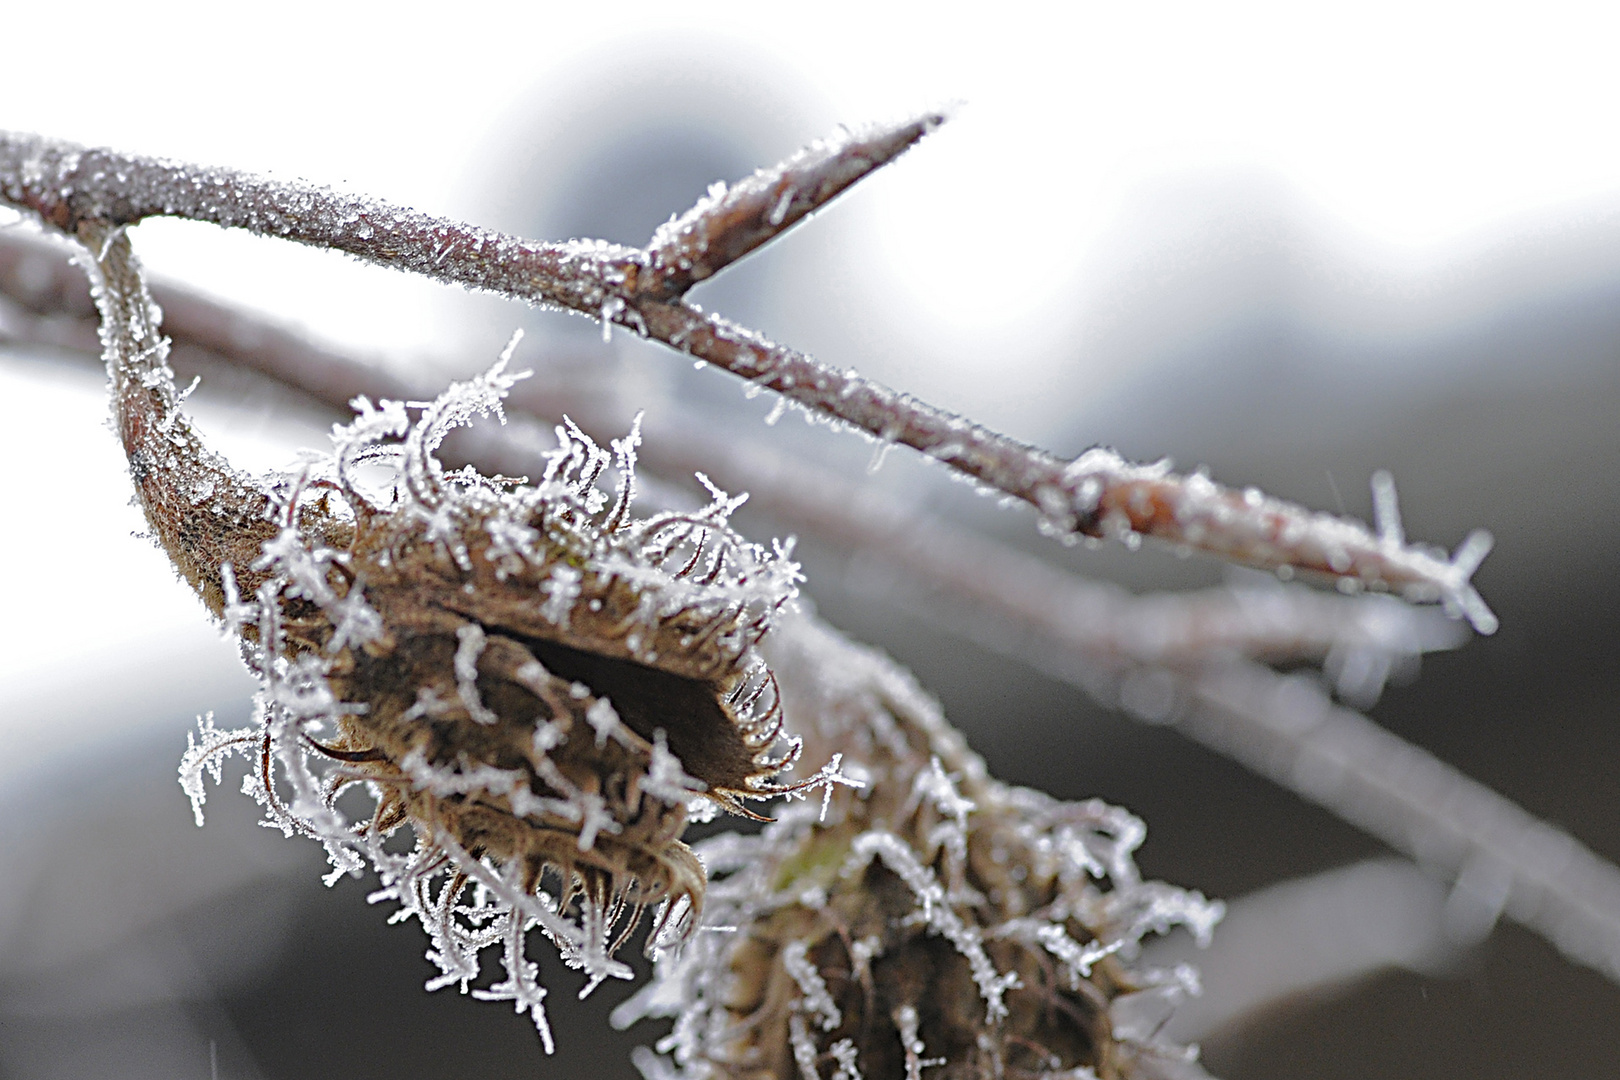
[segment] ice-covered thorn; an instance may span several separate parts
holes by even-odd
[[[509,363],[525,333],[524,329],[520,327],[515,329],[508,342],[499,355],[497,363],[497,371],[503,369],[505,364]]]
[[[636,280],[636,291],[659,301],[672,299],[787,231],[866,176],[895,159],[948,118],[947,110],[931,110],[899,123],[873,127],[817,142],[782,162],[731,185],[717,184],[694,207],[658,228],[645,250],[647,264]]]
[[[1454,553],[1450,562],[1452,571],[1463,581],[1469,580],[1494,546],[1494,538],[1488,530],[1476,529],[1467,536]]]
[[[1405,540],[1394,479],[1388,470],[1377,470],[1371,477],[1375,528],[1382,543],[1392,548],[1399,548],[1405,544]]]
[[[1464,584],[1449,598],[1457,607],[1477,632],[1484,636],[1492,634],[1499,628],[1499,621],[1480,595],[1471,585]]]
[[[1481,635],[1491,635],[1499,626],[1499,621],[1469,580],[1494,545],[1494,539],[1488,531],[1480,529],[1469,534],[1455,552],[1450,562],[1448,576],[1450,580],[1442,598],[1447,608],[1457,610]]]

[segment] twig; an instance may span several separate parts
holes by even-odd
[[[368,261],[535,303],[569,309],[657,340],[885,442],[903,443],[973,480],[1028,503],[1040,511],[1043,530],[1065,537],[1118,537],[1132,544],[1142,535],[1266,569],[1283,568],[1337,580],[1351,588],[1389,589],[1415,601],[1441,601],[1483,633],[1493,632],[1497,621],[1468,580],[1491,545],[1486,533],[1474,533],[1452,557],[1407,543],[1391,518],[1375,533],[1358,522],[1313,512],[1250,489],[1240,492],[1157,465],[1132,465],[1108,449],[1094,448],[1069,461],[774,342],[686,302],[684,289],[774,238],[944,121],[943,113],[929,113],[906,124],[830,141],[699,203],[639,249],[593,241],[537,243],[322,188],[93,149],[27,135],[0,132],[0,197],[71,234],[85,221],[124,225],[152,216],[180,216],[347,252]]]
[[[719,183],[691,209],[658,229],[646,249],[649,266],[637,282],[641,293],[655,299],[672,299],[790,229],[856,182],[895,158],[946,120],[945,113],[928,113],[903,124],[816,142],[771,170],[762,170],[729,188]]]
[[[855,485],[835,474],[756,446],[741,447],[692,427],[647,424],[647,459],[669,476],[703,469],[733,489],[751,492],[750,505],[787,525],[854,552],[873,554],[917,580],[997,616],[1035,622],[1051,644],[1112,662],[1188,665],[1235,655],[1271,661],[1320,660],[1335,649],[1370,648],[1405,657],[1461,645],[1466,632],[1434,612],[1417,611],[1386,597],[1342,597],[1270,582],[1248,587],[1221,587],[1197,593],[1134,597],[1119,588],[1061,570],[1046,561],[895,501],[893,494]]]
[[[653,420],[646,420],[640,458],[655,474],[673,478],[703,471],[729,490],[751,492],[751,504],[790,527],[852,551],[872,550],[956,595],[999,611],[1009,606],[1022,617],[1041,611],[1044,636],[1093,656],[1139,663],[1189,664],[1231,654],[1272,661],[1320,660],[1335,648],[1364,647],[1406,657],[1462,644],[1456,626],[1399,605],[1374,605],[1299,588],[1218,588],[1202,593],[1133,597],[1117,587],[1084,579],[1003,544],[993,543],[894,502],[892,497],[767,448],[705,433],[703,426]],[[203,363],[203,356],[271,378],[346,417],[353,397],[430,398],[434,388],[321,345],[241,309],[207,299],[184,288],[152,284],[179,365]],[[94,348],[94,311],[81,275],[50,244],[0,235],[0,293],[25,303],[50,329],[32,340]],[[532,379],[513,388],[509,411],[553,422],[567,413],[589,431],[604,432],[613,422],[595,402],[553,379]],[[481,468],[519,474],[533,465],[498,432],[493,440],[473,440]],[[967,570],[976,565],[1002,568],[988,579]]]
[[[1458,943],[1447,938],[1444,915],[1447,891],[1438,881],[1404,859],[1379,858],[1282,882],[1228,902],[1226,913],[1208,948],[1198,948],[1186,935],[1157,939],[1144,948],[1144,962],[1166,969],[1185,962],[1198,967],[1202,994],[1182,1001],[1164,1026],[1167,1037],[1193,1043],[1284,1003],[1396,967],[1431,975],[1446,973],[1459,958]]]
[[[1350,709],[1332,704],[1312,679],[1281,676],[1256,664],[1240,661],[1179,681],[1184,703],[1171,716],[1180,731],[1331,811],[1455,882],[1446,913],[1453,935],[1481,939],[1502,913],[1542,936],[1569,957],[1620,982],[1620,870],[1569,835]]]

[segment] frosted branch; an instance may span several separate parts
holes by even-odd
[[[1099,447],[1069,461],[864,378],[852,369],[837,369],[689,304],[682,295],[689,286],[762,245],[915,142],[945,118],[933,112],[901,125],[828,141],[726,190],[717,189],[686,214],[663,226],[645,249],[593,241],[542,244],[318,187],[92,149],[21,134],[0,133],[0,197],[71,234],[87,221],[121,226],[151,216],[180,216],[346,252],[366,261],[622,325],[876,438],[911,447],[971,479],[1032,505],[1041,515],[1043,530],[1065,537],[1151,537],[1257,567],[1304,572],[1422,600],[1440,600],[1486,634],[1495,628],[1494,617],[1468,581],[1489,543],[1477,533],[1452,558],[1403,541],[1398,527],[1374,532],[1361,523],[1308,511],[1291,503],[1216,485],[1205,476],[1172,474],[1167,465],[1134,465]]]
[[[1384,857],[1280,883],[1232,901],[1211,944],[1201,949],[1186,937],[1160,938],[1143,947],[1142,963],[1162,969],[1193,962],[1199,969],[1203,993],[1180,1004],[1165,1026],[1165,1034],[1180,1042],[1196,1042],[1277,1005],[1397,967],[1432,975],[1449,970],[1459,956],[1458,942],[1448,939],[1445,926],[1446,889],[1438,880],[1405,860]]]
[[[711,276],[793,227],[860,179],[894,159],[946,120],[945,113],[927,113],[903,124],[842,135],[815,143],[778,165],[731,186],[717,184],[691,210],[658,228],[646,250],[650,263],[637,285],[648,296],[667,300],[684,294],[692,285]]]
[[[1264,579],[1192,594],[1135,598],[1116,586],[1091,581],[896,501],[891,493],[858,486],[831,472],[751,446],[742,448],[695,430],[673,426],[651,429],[649,461],[672,476],[704,461],[732,487],[751,491],[751,506],[772,516],[783,526],[805,531],[846,549],[869,554],[907,572],[904,577],[978,606],[987,614],[1033,626],[1054,645],[1081,650],[1093,657],[1182,665],[1226,654],[1278,661],[1324,658],[1335,650],[1382,655],[1388,662],[1461,645],[1466,632],[1442,617],[1382,598],[1333,596]]]

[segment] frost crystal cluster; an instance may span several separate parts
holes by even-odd
[[[614,444],[618,484],[612,498],[595,486],[613,459],[576,428],[565,424],[534,486],[443,469],[434,453],[450,428],[498,410],[511,381],[504,356],[494,369],[428,403],[356,401],[357,420],[334,431],[335,454],[276,492],[278,529],[243,572],[254,575],[250,601],[229,564],[223,566],[224,617],[243,631],[252,665],[264,679],[257,726],[238,732],[205,731],[182,765],[183,780],[201,812],[201,770],[234,749],[258,751],[262,765],[248,786],[284,831],[308,833],[325,843],[337,873],[357,871],[368,859],[385,885],[375,898],[394,900],[427,927],[442,975],[430,985],[469,985],[479,974],[478,952],[503,944],[507,979],[479,996],[513,1000],[546,1031],[535,965],[524,957],[525,932],[537,926],[592,983],[631,972],[613,957],[648,905],[660,905],[660,930],[679,931],[701,909],[705,882],[701,866],[679,838],[694,800],[745,813],[740,802],[791,790],[772,781],[799,753],[781,733],[781,695],[755,646],[796,590],[797,568],[783,552],[743,542],[726,524],[738,501],[718,491],[702,511],[632,517],[636,433]],[[375,812],[358,826],[337,810],[338,796],[355,784],[370,790]],[[396,854],[385,840],[406,823],[415,831],[415,850]],[[271,762],[277,762],[293,797],[283,806]]]
[[[356,401],[357,420],[334,431],[335,454],[277,492],[279,529],[245,570],[257,576],[252,600],[242,601],[234,568],[222,567],[226,619],[241,628],[264,685],[256,727],[231,733],[205,730],[182,764],[182,778],[200,813],[203,769],[234,749],[259,750],[261,768],[248,785],[278,825],[324,841],[337,872],[357,871],[368,859],[385,884],[375,898],[396,900],[427,927],[442,976],[429,985],[468,984],[479,975],[478,951],[504,943],[507,981],[478,995],[513,1000],[545,1029],[534,965],[522,955],[525,932],[538,926],[594,983],[631,972],[612,956],[649,904],[662,905],[661,924],[683,924],[702,906],[704,872],[679,837],[694,799],[741,812],[740,801],[785,791],[770,779],[797,756],[797,743],[782,739],[780,696],[754,646],[795,590],[797,567],[784,556],[741,541],[725,523],[738,502],[719,492],[701,512],[632,518],[635,433],[615,445],[619,483],[612,499],[595,486],[611,458],[572,425],[561,427],[539,483],[529,486],[443,469],[433,453],[451,427],[496,410],[511,381],[504,356],[494,369],[428,403]],[[375,813],[357,828],[337,810],[338,795],[355,784],[371,791]],[[405,823],[415,831],[415,851],[396,855],[384,841]],[[285,806],[277,796],[272,761],[278,762],[293,797]]]

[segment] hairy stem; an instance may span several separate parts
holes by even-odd
[[[124,229],[83,220],[76,231],[86,250],[81,260],[91,279],[91,290],[101,315],[101,341],[112,387],[113,418],[146,519],[176,567],[216,616],[223,614],[227,598],[220,567],[226,563],[244,568],[244,584],[254,588],[258,579],[248,568],[263,542],[274,535],[265,495],[242,480],[225,462],[207,448],[183,412],[168,360],[168,349]]]

